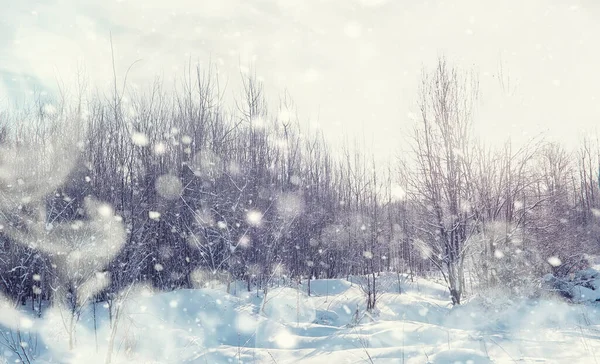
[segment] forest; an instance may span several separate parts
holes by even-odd
[[[37,101],[17,110],[1,112],[0,195],[0,292],[17,305],[29,305],[41,315],[44,302],[63,305],[75,314],[88,302],[114,302],[134,285],[146,285],[160,291],[205,287],[213,283],[245,282],[247,288],[267,291],[273,284],[307,282],[309,296],[311,279],[359,276],[369,311],[377,307],[380,274],[390,272],[407,277],[438,277],[448,288],[448,300],[457,306],[466,298],[495,288],[517,296],[539,295],[545,274],[563,278],[590,265],[589,256],[598,252],[600,215],[598,186],[599,144],[596,136],[584,135],[575,151],[539,135],[520,145],[507,140],[501,145],[486,144],[473,130],[473,122],[478,116],[479,76],[441,57],[434,68],[423,68],[420,87],[415,92],[418,109],[412,132],[401,140],[386,164],[379,163],[358,140],[347,141],[342,148],[332,148],[321,131],[306,127],[288,94],[281,97],[278,105],[268,105],[262,83],[251,74],[243,75],[243,90],[233,106],[222,101],[226,90],[212,68],[188,65],[175,89],[167,89],[159,82],[144,91],[127,87],[126,77],[115,77],[113,90],[93,91],[82,76],[75,90],[62,90],[55,99],[38,95]]]

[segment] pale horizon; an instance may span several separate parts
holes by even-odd
[[[362,141],[381,159],[393,156],[410,130],[415,111],[421,71],[443,56],[463,70],[474,70],[480,78],[480,96],[476,124],[483,138],[493,143],[504,140],[508,136],[519,143],[541,133],[570,147],[576,146],[582,135],[591,133],[600,119],[600,73],[594,69],[600,62],[600,53],[594,47],[594,34],[600,34],[600,6],[590,1],[509,1],[483,5],[475,1],[440,2],[432,1],[408,5],[385,0],[323,1],[311,4],[300,1],[251,2],[174,0],[169,2],[124,0],[79,2],[65,1],[0,2],[5,10],[0,15],[0,99],[9,104],[26,99],[33,89],[55,95],[58,82],[73,86],[76,70],[83,69],[89,80],[89,89],[109,90],[113,77],[110,44],[112,34],[117,76],[121,81],[129,65],[137,61],[128,75],[128,87],[148,88],[158,75],[169,88],[174,78],[183,78],[183,70],[189,62],[205,65],[211,62],[219,69],[219,76],[227,85],[227,97],[231,99],[240,93],[240,73],[252,69],[263,82],[272,114],[276,109],[279,98],[287,91],[294,102],[301,123],[321,128],[333,146],[344,138]],[[504,74],[505,90],[499,85],[500,69]]]

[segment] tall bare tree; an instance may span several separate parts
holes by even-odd
[[[424,72],[419,96],[420,124],[415,130],[414,149],[417,170],[412,186],[421,205],[423,242],[430,251],[428,255],[433,264],[440,269],[448,285],[453,304],[460,304],[464,289],[464,263],[470,239],[474,232],[475,216],[472,211],[472,192],[468,178],[472,164],[472,121],[474,105],[477,98],[478,88],[477,79],[472,74],[462,72],[448,64],[445,58],[440,58],[434,70],[428,73]]]

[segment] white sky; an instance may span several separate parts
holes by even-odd
[[[518,137],[525,129],[530,135],[546,129],[550,136],[572,145],[582,133],[594,129],[600,118],[600,5],[597,0],[400,1],[376,0],[168,0],[0,0],[0,100],[18,99],[34,86],[55,90],[57,77],[71,83],[78,66],[84,65],[92,86],[105,89],[112,78],[109,31],[112,31],[120,76],[134,60],[141,59],[130,74],[130,84],[148,85],[158,73],[166,80],[182,76],[182,70],[189,58],[205,63],[212,58],[219,66],[221,75],[229,79],[229,93],[238,92],[240,66],[254,65],[273,102],[287,89],[296,103],[301,120],[317,120],[331,141],[338,140],[342,132],[367,141],[378,156],[391,155],[401,142],[403,133],[410,129],[410,112],[414,111],[420,70],[423,65],[431,65],[442,53],[458,65],[479,70],[483,106],[478,118],[479,130],[492,141],[511,133]],[[510,95],[499,88],[498,72],[500,64],[516,89]]]

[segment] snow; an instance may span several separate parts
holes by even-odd
[[[483,364],[488,363],[493,363],[490,359],[478,352],[474,350],[464,349],[456,349],[452,350],[446,350],[441,352],[437,354],[433,357],[432,363],[457,363],[472,364],[479,363]]]
[[[252,210],[247,213],[246,217],[247,223],[253,226],[258,226],[261,224],[263,216],[261,212],[256,210]]]
[[[600,301],[600,272],[597,265],[596,267],[575,272],[569,279],[560,279],[549,274],[544,277],[544,283],[561,294],[574,302],[582,303],[583,302],[596,302]]]
[[[160,196],[168,200],[174,200],[179,198],[183,190],[183,186],[181,181],[175,175],[166,174],[158,177],[156,181],[155,186],[156,190]]]
[[[148,214],[150,219],[155,220],[159,220],[161,215],[160,212],[156,211],[149,211],[149,213]]]
[[[397,185],[392,187],[392,192],[391,190],[392,197],[394,201],[401,201],[405,199],[406,197],[406,192],[401,186]]]
[[[549,258],[548,259],[548,263],[554,267],[557,267],[561,265],[562,264],[561,260],[557,257],[551,257]]]
[[[141,147],[147,146],[149,143],[148,137],[144,134],[139,132],[134,132],[131,137],[134,144]]]
[[[261,288],[247,292],[245,282],[234,282],[227,288],[177,290],[172,292],[153,292],[147,289],[133,289],[123,304],[115,342],[113,363],[145,362],[160,363],[227,363],[232,362],[323,363],[327,362],[346,363],[370,362],[379,363],[506,363],[519,362],[594,363],[594,352],[600,350],[600,315],[595,303],[572,304],[551,295],[536,300],[526,299],[508,301],[501,293],[472,299],[462,306],[451,307],[446,289],[442,285],[423,279],[402,281],[401,294],[398,293],[398,277],[394,274],[383,274],[377,279],[380,287],[376,310],[371,314],[365,314],[365,298],[357,276],[346,279],[323,279],[310,281],[310,295],[307,282],[279,281],[265,293]],[[40,319],[25,306],[15,308],[3,307],[0,314],[0,323],[3,332],[18,328],[24,333],[30,330],[38,334],[38,344],[24,336],[25,346],[32,345],[39,355],[35,363],[59,362],[64,363],[104,363],[111,331],[107,305],[100,303],[95,306],[98,347],[94,330],[93,305],[87,305],[77,325],[75,350],[69,351],[63,321],[65,313],[56,308],[46,307]],[[0,356],[6,362],[14,362],[17,356],[6,350]]]
[[[158,142],[154,147],[154,151],[156,155],[162,155],[166,153],[167,147],[165,143],[163,142]]]

